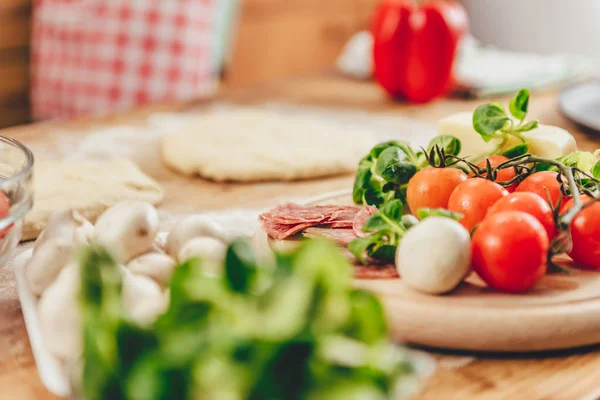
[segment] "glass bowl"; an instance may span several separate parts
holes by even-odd
[[[7,213],[2,212],[2,207],[0,207],[0,265],[4,265],[9,261],[13,251],[21,239],[24,217],[31,209],[33,205],[33,195],[34,191],[33,172],[34,157],[31,151],[24,145],[13,139],[0,135],[0,190],[8,199],[9,208]]]

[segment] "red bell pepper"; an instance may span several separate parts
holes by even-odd
[[[452,68],[460,38],[468,31],[468,19],[464,8],[459,4],[449,1],[437,0],[421,3],[409,0],[383,0],[376,10],[372,30],[374,41],[373,53],[375,78],[388,93],[395,97],[402,97],[412,102],[426,102],[447,92],[452,87]]]

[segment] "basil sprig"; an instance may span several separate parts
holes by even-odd
[[[430,165],[423,151],[415,152],[407,142],[401,141],[388,141],[374,146],[369,153],[360,162],[353,189],[353,200],[356,204],[373,205],[380,207],[394,200],[405,200],[407,183],[420,170]],[[441,135],[432,139],[428,146],[428,154],[436,146],[447,155],[458,155],[461,148],[461,140],[449,135]]]
[[[258,265],[248,243],[236,242],[228,248],[223,273],[216,277],[205,275],[201,259],[191,259],[175,268],[169,287],[170,301],[168,309],[151,325],[139,325],[130,320],[122,306],[122,275],[116,262],[106,250],[97,246],[86,248],[80,260],[81,289],[79,299],[83,323],[83,372],[74,386],[80,397],[92,400],[119,399],[280,399],[303,400],[314,399],[397,398],[398,392],[413,384],[414,368],[412,357],[387,339],[387,326],[382,306],[375,296],[352,286],[351,267],[339,250],[325,242],[311,240],[304,243],[294,252],[277,255],[274,265]]]
[[[403,205],[402,201],[396,199],[388,203],[370,217],[365,223],[362,230],[371,234],[363,238],[354,239],[348,246],[349,251],[361,262],[365,264],[368,263],[368,259],[373,259],[385,263],[394,261],[396,248],[407,229],[402,220],[403,215]]]
[[[494,139],[500,139],[500,142],[491,154],[480,155],[476,158],[484,158],[489,155],[498,154],[505,146],[510,136],[519,139],[520,143],[504,151],[503,155],[512,158],[528,153],[528,141],[523,133],[534,129],[538,127],[538,120],[525,121],[528,111],[530,93],[528,89],[521,89],[514,98],[509,101],[509,115],[501,104],[494,102],[479,106],[475,111],[472,119],[473,127],[481,136],[484,141],[488,142]]]

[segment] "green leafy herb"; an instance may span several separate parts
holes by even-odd
[[[562,164],[567,167],[575,167],[581,170],[586,172],[590,172],[594,168],[597,163],[594,153],[582,151],[575,151],[564,156],[557,158],[556,161]],[[546,170],[559,172],[559,168],[555,166],[549,164],[543,163],[537,163],[536,166],[536,171],[542,171]]]
[[[593,168],[591,170],[592,175],[597,179],[600,179],[600,160],[598,161],[597,161]]]
[[[539,122],[536,120],[532,120],[522,125],[518,126],[515,128],[515,132],[524,132],[529,131],[535,129],[539,126]]]
[[[434,216],[450,218],[458,221],[464,217],[464,215],[460,213],[454,212],[441,208],[422,208],[417,211],[418,220],[422,220],[426,218]]]
[[[417,167],[408,159],[408,155],[403,150],[398,147],[393,146],[387,148],[381,152],[375,164],[375,173],[383,178],[386,182],[396,184],[406,184],[417,171]]]
[[[528,89],[521,89],[514,98],[510,99],[509,108],[510,112],[514,117],[520,121],[522,121],[525,119],[528,109],[529,99],[530,93]]]
[[[506,112],[502,105],[497,103],[490,103],[479,106],[474,112],[472,120],[474,129],[479,133],[484,141],[489,142],[496,138],[499,142],[495,149],[488,154],[478,155],[477,159],[482,159],[488,156],[500,153],[508,141],[510,135],[515,137],[524,145],[528,144],[527,138],[522,133],[538,128],[538,120],[525,121],[528,109],[530,92],[526,89],[521,89],[514,98],[510,100],[509,105],[510,117]],[[508,150],[509,154],[527,154],[521,152],[523,148],[518,148],[514,147]]]
[[[440,135],[433,138],[428,145],[427,150],[428,153],[432,151],[435,146],[443,150],[446,155],[459,155],[461,148],[461,141],[457,138],[451,135]]]
[[[353,201],[358,204],[373,205],[379,206],[395,199],[404,199],[407,181],[415,174],[425,161],[416,154],[407,143],[399,141],[389,141],[374,146],[368,155],[360,161],[353,188]]]
[[[475,111],[473,115],[473,127],[482,137],[484,141],[488,142],[494,138],[497,131],[498,131],[505,127],[510,121],[503,107],[495,103],[480,105]]]
[[[399,200],[393,200],[372,215],[365,223],[362,231],[372,233],[364,238],[358,238],[352,241],[348,247],[349,251],[359,259],[363,263],[367,263],[369,258],[384,262],[391,262],[394,260],[396,248],[407,228],[403,223],[403,203]]]
[[[506,150],[501,154],[509,158],[514,158],[528,153],[529,149],[529,147],[528,143],[521,143]]]
[[[387,328],[382,307],[375,296],[352,287],[350,266],[337,248],[320,241],[308,241],[292,252],[277,255],[275,269],[257,265],[248,245],[238,241],[228,249],[223,274],[217,277],[206,276],[200,259],[189,260],[176,268],[170,284],[170,306],[151,326],[139,326],[129,320],[122,308],[120,267],[106,250],[94,245],[84,251],[80,261],[81,281],[80,300],[84,331],[83,375],[80,382],[74,382],[78,396],[89,400],[136,399],[158,400],[167,399],[284,399],[359,398],[366,393],[369,398],[396,398],[397,391],[413,371],[411,359],[387,339]]]

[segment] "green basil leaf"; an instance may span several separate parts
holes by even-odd
[[[584,171],[590,171],[596,165],[596,160],[594,154],[590,152],[580,151],[576,151],[562,157],[555,159],[558,161],[567,166],[576,167]],[[553,167],[549,169],[558,171],[557,167]]]
[[[433,216],[450,218],[458,221],[464,217],[464,215],[460,213],[450,211],[445,209],[439,208],[422,208],[417,211],[417,215],[420,220]]]
[[[398,223],[400,223],[402,218],[403,212],[403,204],[401,200],[396,199],[383,206],[378,212],[382,214],[386,217],[391,221]]]
[[[461,148],[461,141],[457,138],[451,135],[440,135],[433,138],[429,143],[427,150],[428,154],[436,145],[441,149],[443,149],[446,155],[459,155]]]
[[[375,166],[375,173],[379,175],[387,182],[392,182],[396,184],[403,184],[408,182],[417,171],[416,166],[407,160],[408,157],[404,151],[399,148],[394,146],[395,147],[388,147],[380,153]]]
[[[594,167],[596,163],[595,157],[594,157],[593,153],[589,152],[579,152],[579,157],[576,164],[577,168],[578,168],[584,171],[591,171]]]
[[[352,196],[355,204],[361,204],[363,201],[363,196],[366,188],[370,186],[370,182],[372,177],[370,166],[360,166],[355,177],[353,188],[353,192]]]
[[[378,181],[378,185],[374,184],[371,180],[371,183],[369,187],[365,188],[362,201],[358,203],[360,203],[368,205],[372,205],[379,206],[384,202],[385,196],[381,189],[381,185]]]
[[[363,232],[372,232],[393,231],[399,233],[404,232],[405,228],[402,222],[403,212],[403,205],[402,201],[398,199],[394,199],[387,203],[366,221],[363,227]]]
[[[495,103],[490,103],[477,107],[473,115],[473,127],[482,137],[484,141],[488,142],[492,139],[494,134],[505,126],[510,121],[504,110],[501,106]]]
[[[528,110],[528,105],[529,101],[530,93],[528,89],[521,89],[514,98],[511,99],[509,105],[509,111],[514,117],[520,121],[524,120]]]
[[[383,263],[393,263],[395,259],[395,255],[397,247],[398,246],[394,245],[384,244],[379,247],[369,255],[373,258]]]
[[[372,232],[379,231],[385,229],[390,229],[391,227],[387,220],[384,219],[379,211],[368,218],[365,222],[362,228],[363,232]]]
[[[598,160],[592,169],[591,168],[591,173],[596,179],[600,179],[600,159],[599,162]]]
[[[361,263],[366,264],[367,262],[366,258],[368,255],[368,249],[373,246],[377,243],[378,239],[375,235],[371,235],[363,238],[358,238],[351,241],[348,246],[348,249]]]
[[[226,281],[231,289],[236,292],[246,293],[250,291],[253,287],[257,277],[257,265],[251,247],[247,241],[239,240],[232,243],[227,250],[225,258],[225,273]]]
[[[350,319],[347,330],[348,335],[353,338],[369,344],[373,344],[378,342],[386,336],[387,326],[383,309],[378,299],[372,294],[364,290],[356,289],[350,293],[351,313]]]
[[[532,120],[519,127],[514,130],[517,132],[525,132],[530,131],[537,128],[539,126],[539,122],[536,120]]]
[[[528,143],[522,143],[508,149],[501,154],[505,156],[505,157],[512,158],[514,158],[528,153],[529,149],[529,147]]]
[[[383,151],[391,147],[394,147],[401,148],[406,145],[406,143],[399,141],[388,141],[376,145],[372,148],[368,156],[371,160],[374,160],[378,158]]]

